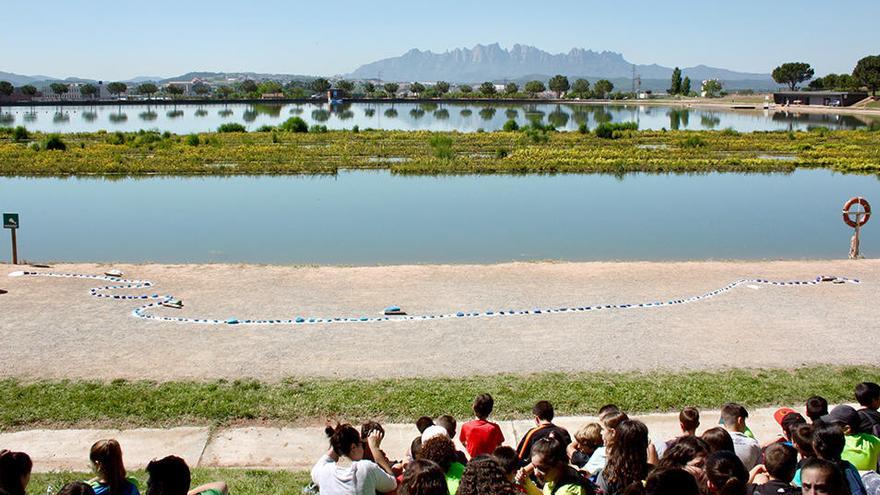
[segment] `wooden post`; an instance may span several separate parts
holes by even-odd
[[[18,264],[17,252],[16,229],[11,229],[12,249],[12,264],[14,265]]]

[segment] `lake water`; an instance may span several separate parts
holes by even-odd
[[[488,131],[500,129],[508,119],[512,119],[523,125],[531,121],[554,124],[558,129],[575,130],[584,122],[592,129],[602,122],[618,122],[637,121],[642,129],[676,129],[705,130],[731,128],[743,132],[762,130],[804,130],[816,126],[835,128],[860,128],[872,122],[872,117],[832,114],[800,114],[771,111],[724,111],[629,104],[625,105],[519,104],[354,103],[334,106],[327,104],[248,104],[84,106],[46,107],[0,107],[0,126],[24,126],[29,129],[50,132],[134,131],[142,129],[157,129],[180,134],[215,131],[222,123],[241,123],[252,131],[264,125],[276,126],[292,116],[299,116],[311,125],[320,124],[332,129],[349,129],[356,125],[361,128],[474,132],[480,128]]]
[[[0,210],[21,213],[21,228],[18,233],[20,258],[36,261],[214,262],[356,264],[495,262],[517,260],[636,260],[846,258],[852,230],[844,225],[839,211],[850,196],[880,197],[880,181],[874,176],[842,175],[823,170],[799,170],[791,174],[627,175],[621,178],[604,175],[460,176],[443,177],[397,176],[385,171],[343,172],[335,176],[284,176],[126,179],[121,180],[0,178]],[[863,253],[869,257],[880,252],[880,226],[870,222],[863,231]],[[10,259],[9,233],[0,238],[0,258]]]

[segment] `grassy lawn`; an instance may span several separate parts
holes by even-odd
[[[839,367],[817,366],[793,370],[730,370],[710,372],[666,373],[550,373],[521,376],[503,375],[460,378],[413,378],[374,380],[291,379],[278,383],[263,383],[254,381],[180,382],[161,383],[116,381],[110,382],[46,381],[25,383],[14,379],[0,380],[0,428],[25,429],[35,427],[118,427],[192,425],[221,425],[253,421],[289,425],[322,424],[327,417],[354,422],[370,418],[386,421],[411,421],[422,415],[452,414],[458,417],[469,417],[471,401],[476,394],[489,391],[495,397],[495,419],[527,418],[534,402],[543,398],[553,401],[558,415],[594,414],[601,405],[612,402],[633,413],[676,410],[688,405],[713,409],[730,400],[753,406],[802,403],[809,396],[819,394],[832,402],[853,400],[853,386],[862,381],[880,382],[880,367]]]
[[[826,168],[841,172],[880,173],[880,131],[831,131],[821,127],[809,132],[768,132],[740,133],[730,130],[702,131],[617,131],[612,139],[598,137],[595,129],[588,133],[551,131],[531,128],[526,131],[467,133],[415,131],[334,131],[322,133],[264,132],[240,133],[207,133],[188,137],[159,132],[66,134],[61,137],[67,151],[45,150],[49,137],[34,132],[18,140],[7,130],[0,133],[0,176],[80,175],[135,176],[156,175],[334,174],[343,169],[383,169],[398,174],[418,174],[627,173],[631,172],[678,173],[701,172],[790,172],[798,168]],[[606,112],[602,107],[582,107],[572,117],[577,121],[579,112]],[[679,121],[685,121],[688,111],[681,108]],[[569,115],[560,111],[556,118],[568,121]],[[553,112],[546,117],[553,122]]]
[[[236,495],[299,494],[304,486],[310,482],[310,474],[306,471],[275,471],[232,469],[212,469],[198,468],[192,470],[192,487],[214,481],[224,481],[229,485],[230,493]],[[86,472],[59,472],[55,473],[33,473],[27,492],[30,495],[47,495],[56,493],[65,484],[72,481],[82,481],[92,478],[93,474]],[[129,471],[128,475],[138,479],[141,493],[145,492],[147,475],[143,470]]]

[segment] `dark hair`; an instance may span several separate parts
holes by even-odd
[[[820,396],[812,396],[806,402],[806,412],[811,421],[816,421],[822,416],[828,414],[828,403],[826,399]]]
[[[825,472],[828,478],[828,486],[830,495],[849,495],[850,492],[848,483],[842,470],[838,464],[824,459],[816,458],[811,458],[806,460],[801,469],[801,479],[803,484],[803,474],[809,470],[820,470]]]
[[[797,468],[798,456],[796,449],[789,445],[777,442],[764,449],[764,464],[767,471],[772,478],[788,483],[790,483],[794,477]]]
[[[456,428],[457,424],[455,418],[449,415],[443,415],[438,417],[434,424],[445,428],[450,438],[455,438]]]
[[[566,450],[566,446],[561,441],[554,437],[548,436],[535,441],[530,452],[532,456],[541,455],[544,461],[561,467],[568,465],[569,460]]]
[[[515,495],[517,491],[513,484],[508,479],[505,472],[491,456],[485,455],[479,455],[472,459],[467,465],[462,475],[456,495]]]
[[[748,411],[742,406],[736,403],[726,403],[721,410],[721,417],[722,423],[726,426],[730,426],[736,423],[738,418],[748,418]]]
[[[872,405],[872,403],[880,398],[880,385],[872,382],[861,382],[855,388],[855,397],[859,404],[864,407],[868,407]]]
[[[95,495],[94,489],[87,483],[80,481],[75,481],[66,484],[58,491],[56,495]]]
[[[783,417],[780,423],[783,430],[783,433],[786,439],[791,439],[792,431],[793,428],[801,424],[806,424],[807,422],[805,418],[800,414],[796,412],[790,412]]]
[[[708,456],[710,452],[710,446],[706,441],[694,436],[685,436],[677,438],[668,449],[664,453],[662,459],[657,463],[657,468],[683,468],[691,461],[701,455]]]
[[[835,462],[839,461],[845,446],[845,436],[840,426],[836,424],[820,422],[814,423],[812,445],[817,456],[823,459]]]
[[[616,434],[613,448],[607,452],[607,462],[603,472],[605,481],[610,485],[616,486],[622,490],[634,483],[643,481],[648,474],[647,451],[649,440],[647,426],[639,420],[629,419],[622,422],[615,427]]]
[[[629,420],[629,418],[626,413],[619,411],[613,411],[607,413],[602,419],[603,427],[612,429],[616,429],[618,425],[624,421]]]
[[[153,460],[147,465],[146,470],[148,474],[147,488],[146,495],[186,495],[189,489],[191,481],[191,476],[189,468],[186,463],[182,458],[175,456],[168,456],[158,460]]]
[[[362,443],[361,435],[351,424],[340,424],[335,428],[327,427],[325,431],[330,437],[330,444],[335,454],[339,456],[348,456],[353,448]]]
[[[814,457],[816,454],[812,444],[813,440],[813,435],[814,429],[813,425],[804,423],[796,426],[791,429],[791,441],[802,454],[806,457]]]
[[[416,422],[416,426],[419,432],[422,433],[430,426],[434,425],[434,422],[432,418],[427,416],[421,416]]]
[[[473,410],[477,417],[481,418],[485,418],[489,416],[493,410],[494,406],[494,399],[489,393],[485,393],[477,396],[473,402]]]
[[[688,472],[683,469],[677,468],[662,469],[658,467],[648,476],[645,486],[645,495],[699,495],[699,488],[695,478]]]
[[[552,405],[549,401],[543,400],[538,402],[533,406],[532,411],[533,415],[542,420],[548,421],[552,421],[554,417],[554,410]]]
[[[377,431],[384,435],[385,431],[381,424],[375,421],[368,421],[363,423],[361,427],[361,438],[365,441],[372,432]]]
[[[122,451],[119,443],[114,439],[96,441],[91,447],[89,456],[90,460],[95,466],[96,471],[99,477],[105,481],[108,486],[108,495],[122,495],[125,489],[127,483],[126,476],[126,471],[123,462]]]
[[[742,462],[734,452],[723,450],[712,453],[707,459],[705,471],[708,479],[717,490],[718,495],[746,495],[746,485],[749,476]]]
[[[685,430],[690,431],[696,430],[700,424],[700,415],[699,410],[693,407],[686,407],[679,413],[679,421]]]
[[[402,481],[398,491],[399,495],[448,495],[448,489],[444,471],[433,461],[421,459],[413,461],[408,464],[404,473]]]
[[[600,407],[597,415],[600,417],[612,412],[620,412],[620,408],[614,404],[607,404]]]
[[[502,469],[508,475],[515,473],[520,467],[520,461],[515,450],[511,447],[507,446],[499,446],[493,451],[492,456]]]
[[[21,452],[15,452],[7,450],[0,450],[0,491],[4,491],[10,495],[25,495],[25,487],[23,484],[23,478],[30,474],[33,466],[32,462],[28,454]]]
[[[444,473],[448,472],[452,463],[456,461],[456,449],[452,440],[442,435],[431,438],[424,442],[418,455],[417,459],[424,459],[432,461],[438,464]]]
[[[704,431],[700,438],[708,444],[710,448],[710,453],[721,451],[726,451],[735,452],[733,441],[731,435],[723,427],[714,427],[705,431]]]
[[[421,436],[417,436],[412,440],[410,447],[410,454],[413,459],[418,458],[419,454],[421,451],[422,445]]]

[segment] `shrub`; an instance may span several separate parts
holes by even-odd
[[[701,148],[706,146],[707,144],[701,137],[697,136],[691,136],[684,139],[681,143],[681,148]]]
[[[106,140],[107,143],[113,145],[123,145],[126,141],[126,137],[124,133],[118,131],[109,135]]]
[[[506,121],[502,129],[507,132],[516,131],[520,128],[516,121],[512,119]]]
[[[502,159],[507,157],[509,153],[506,149],[497,149],[495,153],[495,157],[498,159]]]
[[[262,125],[255,131],[258,132],[271,132],[275,130],[274,126],[268,125]]]
[[[626,135],[625,131],[633,131],[638,129],[638,123],[634,122],[626,122],[624,123],[602,123],[597,126],[595,132],[597,137],[605,139],[618,139]]]
[[[736,136],[740,135],[740,133],[731,127],[728,127],[719,132],[721,133],[720,134],[724,136]]]
[[[432,149],[432,152],[435,157],[442,159],[450,160],[454,158],[454,152],[452,149],[452,141],[451,137],[442,135],[434,135],[429,140],[429,145]]]
[[[35,142],[31,144],[30,149],[37,152],[40,151],[41,148],[39,143]]]
[[[549,141],[549,137],[546,130],[538,124],[537,129],[534,125],[524,128],[524,132],[527,138],[533,143],[538,144],[545,143]]]
[[[53,134],[48,137],[43,147],[46,150],[65,151],[67,150],[67,146],[58,134]]]
[[[273,131],[271,134],[271,142],[274,144],[276,144],[280,142],[280,141],[277,134]]]
[[[578,132],[581,134],[589,134],[589,128],[587,124],[585,123],[579,125]]]
[[[162,139],[169,139],[172,137],[172,133],[171,132],[166,130],[162,134]]]
[[[15,141],[21,141],[29,139],[30,135],[26,128],[23,126],[17,126],[12,132],[12,136]]]
[[[242,124],[236,123],[224,123],[218,127],[218,132],[222,133],[243,132],[247,132],[246,128]]]
[[[328,128],[324,125],[316,125],[318,124],[311,126],[308,131],[310,133],[324,133],[328,132]]]
[[[288,119],[278,127],[283,131],[299,133],[306,133],[309,129],[307,123],[301,118],[297,116]]]
[[[199,136],[195,134],[189,134],[186,139],[186,143],[190,146],[199,146],[200,142]]]
[[[359,133],[360,131],[359,127],[360,126],[356,125],[350,130],[354,133]]]

